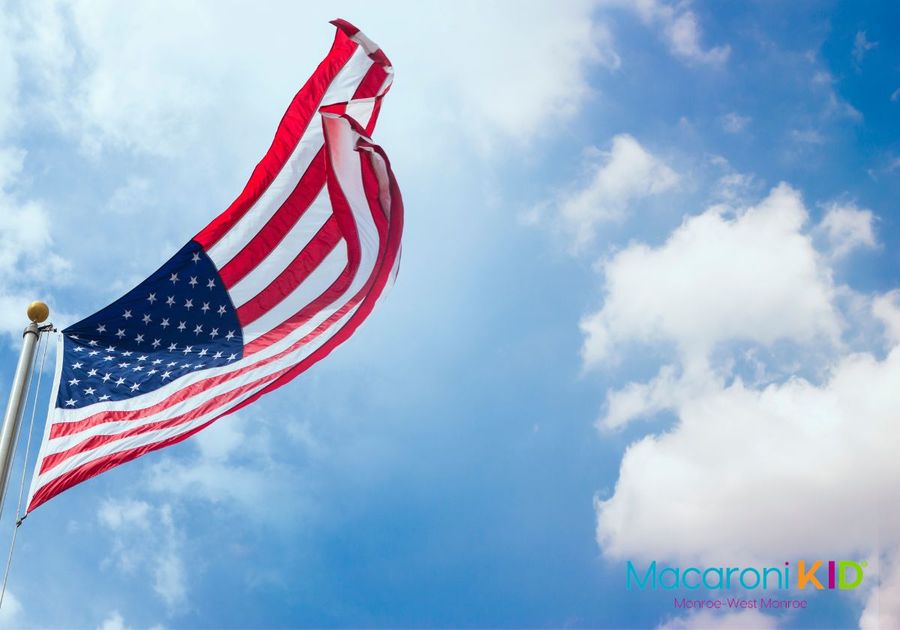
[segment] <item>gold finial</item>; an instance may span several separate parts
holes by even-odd
[[[34,301],[27,307],[27,315],[30,321],[34,323],[39,324],[47,320],[49,316],[49,308],[47,304],[41,301]]]

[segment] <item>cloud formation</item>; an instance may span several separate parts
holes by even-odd
[[[727,209],[716,205],[701,214],[687,218],[657,249],[640,243],[630,245],[602,264],[606,287],[602,309],[582,319],[581,327],[586,337],[581,352],[587,368],[609,361],[616,347],[630,341],[674,344],[682,356],[691,361],[703,360],[720,342],[736,339],[768,345],[785,338],[805,343],[817,339],[836,341],[840,332],[840,320],[832,304],[835,290],[830,272],[803,229],[809,216],[798,191],[782,183],[757,205],[739,210],[732,218],[726,215]]]

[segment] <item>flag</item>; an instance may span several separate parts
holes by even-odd
[[[392,67],[380,48],[346,21],[335,20],[337,31],[331,50],[293,100],[278,127],[272,144],[237,199],[150,277],[114,303],[66,329],[59,336],[52,403],[29,495],[28,512],[70,487],[149,452],[177,443],[293,379],[350,337],[397,275],[403,219],[402,201],[386,154],[371,139],[383,97],[392,82]]]

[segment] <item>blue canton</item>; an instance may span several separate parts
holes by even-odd
[[[99,402],[121,400],[152,391],[188,373],[229,364],[241,358],[243,349],[242,333],[235,309],[214,265],[198,243],[191,241],[155,273],[120,299],[91,316],[64,330],[64,353],[61,379],[56,406],[62,408],[78,408]]]

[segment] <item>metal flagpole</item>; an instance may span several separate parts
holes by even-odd
[[[49,317],[49,308],[45,303],[37,301],[30,304],[27,310],[28,317],[31,322],[25,329],[23,335],[23,345],[14,377],[0,435],[0,513],[1,515],[17,438],[24,404],[25,394],[28,388],[32,371],[35,349],[41,330],[39,325]]]

